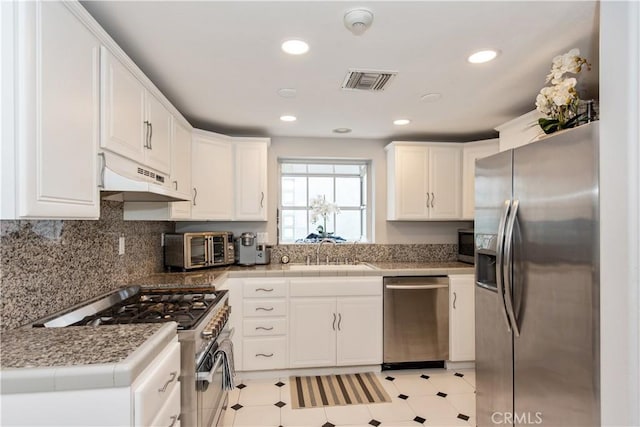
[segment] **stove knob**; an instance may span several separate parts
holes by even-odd
[[[213,336],[213,331],[208,328],[207,328],[203,330],[201,334],[202,338],[207,339],[211,339]]]

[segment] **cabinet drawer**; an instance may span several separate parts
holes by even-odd
[[[243,294],[244,298],[264,298],[285,297],[287,292],[287,284],[285,280],[279,279],[272,280],[246,281],[243,287]]]
[[[159,410],[155,419],[150,425],[153,427],[166,427],[170,426],[175,427],[179,427],[180,423],[179,419],[181,408],[180,391],[180,387],[174,387],[164,405]]]
[[[177,341],[169,344],[138,378],[134,386],[135,425],[149,425],[154,419],[160,409],[167,401],[174,389],[180,389],[178,381],[180,373],[180,345]]]
[[[261,336],[286,335],[286,318],[275,318],[259,319],[255,319],[244,319],[243,326],[244,336]]]
[[[335,297],[344,296],[375,296],[382,295],[382,277],[341,277],[337,278],[320,278],[290,279],[290,297],[312,297],[319,296]]]
[[[284,299],[257,299],[255,300],[245,300],[243,304],[244,312],[244,317],[257,317],[286,316],[286,304]]]
[[[279,337],[277,338],[248,338],[243,340],[243,366],[244,370],[259,370],[282,369],[286,368],[286,337]]]

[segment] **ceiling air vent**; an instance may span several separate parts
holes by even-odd
[[[392,71],[355,70],[349,70],[349,72],[345,78],[342,85],[342,89],[371,91],[375,92],[384,90],[388,84],[398,72]]]

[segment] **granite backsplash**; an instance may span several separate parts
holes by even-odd
[[[123,221],[123,203],[103,201],[101,205],[101,215],[98,221],[71,220],[39,221],[0,221],[0,330],[12,329],[120,287],[137,278],[162,271],[161,233],[174,231],[174,222],[146,221]],[[118,243],[120,235],[125,237],[125,255],[118,255]]]

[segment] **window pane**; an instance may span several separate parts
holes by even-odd
[[[345,165],[337,164],[333,167],[335,167],[335,173],[338,174],[347,174],[360,175],[361,166],[359,165]]]
[[[307,165],[305,164],[293,163],[282,163],[281,165],[281,169],[283,174],[290,173],[307,173]]]
[[[361,210],[342,210],[340,214],[336,215],[336,234],[341,237],[348,240],[359,240],[362,234],[361,225]]]
[[[333,185],[333,177],[309,177],[309,199],[315,198],[319,196],[324,196],[328,202],[334,202]]]
[[[309,163],[308,168],[310,174],[333,174],[334,172],[334,166],[329,164],[310,164]]]
[[[282,177],[282,207],[291,206],[303,207],[307,206],[306,181],[307,177]]]
[[[361,181],[359,177],[352,178],[336,178],[336,203],[340,206],[360,207],[361,203],[360,197],[361,195]]]
[[[283,209],[281,213],[281,241],[286,242],[294,242],[298,239],[306,237],[307,233],[307,210],[289,210]]]

